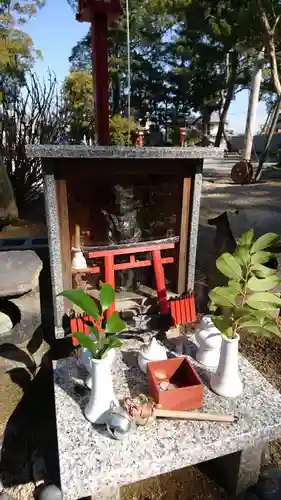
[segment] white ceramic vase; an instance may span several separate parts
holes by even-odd
[[[83,354],[84,360],[84,364],[89,373],[89,374],[86,379],[85,382],[86,387],[91,390],[92,388],[92,378],[93,380],[92,373],[92,366],[91,362],[92,358],[89,352],[90,351],[85,350],[88,352]],[[108,355],[106,355],[110,358],[111,362],[110,360],[111,366],[114,359],[116,353],[116,349],[111,349],[108,353]]]
[[[113,359],[111,352],[113,348],[106,357],[100,360],[94,359],[91,360],[91,378],[92,378],[90,399],[85,408],[85,417],[91,422],[97,424],[105,424],[107,421],[108,413],[112,402],[119,407],[118,401],[114,393],[112,376],[111,371],[111,366]]]
[[[151,362],[152,361],[158,361],[167,359],[167,353],[165,347],[160,345],[158,341],[157,341],[155,337],[153,337],[150,342],[143,347],[140,351],[138,357],[138,363],[141,370],[145,373],[147,372],[147,363]]]
[[[196,359],[201,365],[212,368],[217,367],[219,361],[221,345],[221,335],[220,331],[216,328],[212,321],[211,316],[207,315],[202,318],[202,319],[196,331],[195,336],[196,341],[198,345],[198,350],[196,354]]]
[[[86,348],[80,347],[79,353],[79,357],[80,361],[89,373],[91,372],[91,361],[92,357],[90,353]]]
[[[216,373],[211,376],[210,381],[211,389],[216,393],[221,396],[229,398],[234,398],[240,396],[243,391],[243,384],[239,375],[238,360],[238,345],[240,337],[236,334],[234,338],[232,339],[222,336],[222,340],[219,363]]]

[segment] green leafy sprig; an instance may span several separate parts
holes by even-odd
[[[102,359],[106,357],[111,349],[120,347],[123,344],[117,334],[126,329],[126,323],[120,317],[118,312],[114,311],[106,321],[105,318],[105,313],[110,306],[114,303],[115,297],[115,293],[110,284],[100,282],[101,290],[100,289],[99,301],[95,302],[89,295],[82,290],[65,290],[58,295],[64,296],[74,304],[86,315],[94,319],[91,321],[86,321],[91,333],[87,335],[81,332],[76,332],[72,335],[77,339],[80,345],[89,351],[93,359]]]
[[[242,235],[233,254],[227,253],[222,254],[216,261],[216,265],[219,271],[229,279],[228,286],[214,288],[209,294],[210,302],[209,306],[214,324],[226,338],[233,338],[243,330],[257,335],[270,336],[274,335],[281,336],[279,329],[270,312],[281,306],[281,300],[278,294],[271,292],[281,283],[281,279],[276,276],[276,270],[266,265],[269,261],[272,255],[268,249],[279,239],[279,235],[272,233],[267,233],[255,240],[253,228]]]

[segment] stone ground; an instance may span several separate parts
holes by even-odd
[[[11,374],[6,364],[0,361],[0,439],[5,426],[6,430],[0,467],[6,492],[11,493],[16,500],[32,500],[34,491],[31,474],[30,459],[32,452],[36,449],[46,456],[49,479],[58,484],[58,464],[56,460],[55,418],[53,402],[52,377],[50,358],[62,355],[50,352],[44,355],[41,365],[32,374],[24,364],[17,365]],[[281,213],[280,182],[269,182],[257,185],[245,186],[234,186],[226,180],[216,179],[215,183],[208,177],[204,183],[202,198],[198,250],[198,268],[204,278],[206,265],[211,255],[215,228],[208,226],[208,219],[232,208],[267,208]],[[121,500],[224,500],[228,497],[195,468],[189,468],[170,474],[166,474],[122,489]],[[278,339],[270,341],[250,337],[242,342],[241,347],[243,354],[281,391],[281,367],[280,363],[281,343]],[[281,443],[277,442],[272,445],[271,456],[273,463],[281,468]]]

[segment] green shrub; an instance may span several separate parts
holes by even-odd
[[[130,137],[128,137],[129,131],[129,120],[121,115],[114,115],[110,120],[109,126],[110,136],[110,144],[118,146],[126,146],[130,145],[135,144],[136,140],[137,132],[137,127],[135,122],[133,118],[130,119]]]

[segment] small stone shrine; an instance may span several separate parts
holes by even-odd
[[[169,293],[182,294],[193,289],[203,164],[204,158],[220,156],[224,153],[217,148],[117,147],[110,147],[109,132],[108,35],[109,24],[120,16],[122,11],[120,1],[78,0],[76,19],[80,22],[90,22],[92,34],[92,60],[95,95],[95,130],[97,146],[89,147],[78,145],[31,145],[26,148],[29,157],[41,158],[44,178],[44,188],[49,239],[56,335],[63,335],[62,325],[63,317],[70,305],[57,295],[64,289],[81,287],[94,294],[101,278],[119,292],[115,303],[108,310],[108,316],[115,309],[128,312],[129,305],[143,304],[147,296],[158,296],[158,312],[167,316],[169,312]]]
[[[152,148],[66,146],[52,145],[29,145],[27,149],[27,155],[42,159],[53,290],[54,313],[57,336],[63,336],[62,319],[69,306],[58,295],[62,290],[81,285],[81,278],[90,292],[96,288],[100,279],[111,282],[120,293],[128,298],[142,295],[142,287],[158,291],[158,300],[165,312],[166,291],[181,294],[194,288],[194,279],[203,164],[205,158],[220,156],[221,152],[214,148],[184,148],[158,147]],[[77,227],[79,227],[79,244],[87,262],[85,269],[72,269],[73,251],[77,245]],[[160,272],[155,275],[156,264]]]

